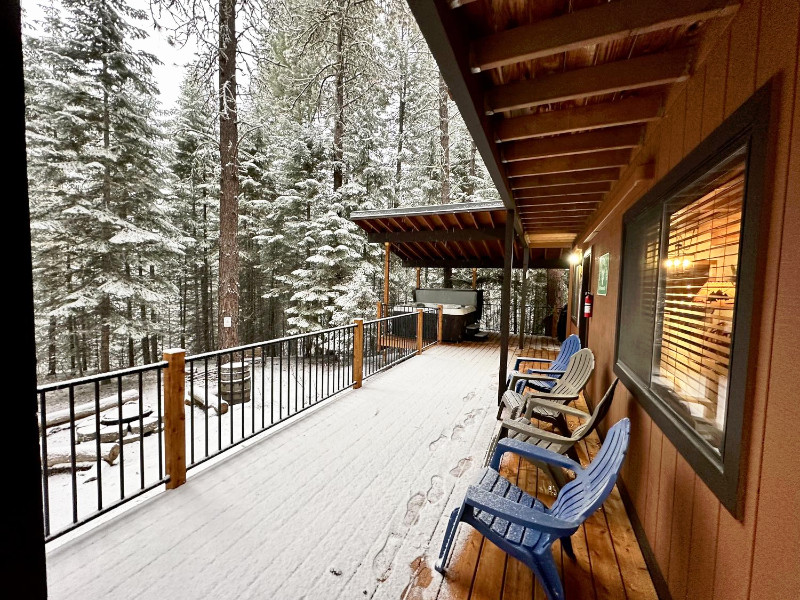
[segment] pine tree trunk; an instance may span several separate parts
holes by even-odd
[[[446,204],[450,202],[450,184],[449,121],[448,98],[448,88],[441,74],[439,77],[439,116],[440,138],[441,164],[441,203]],[[453,288],[452,275],[452,269],[448,267],[443,269],[443,288]]]
[[[345,66],[343,50],[344,41],[345,11],[346,0],[338,0],[338,8],[339,24],[336,41],[336,65],[335,88],[335,119],[333,137],[333,191],[339,190],[343,183],[343,151],[344,123],[344,88]]]
[[[469,181],[467,187],[467,194],[472,201],[472,196],[474,196],[475,190],[476,164],[476,155],[477,149],[474,140],[471,143],[470,153],[469,170]]]
[[[48,375],[55,375],[57,369],[56,339],[57,321],[55,316],[51,316],[49,320],[48,331]]]
[[[110,150],[110,118],[109,95],[105,84],[108,74],[107,60],[104,55],[102,63],[103,101],[103,148],[107,154],[104,160],[103,190],[103,206],[106,211],[110,211],[111,197],[111,175],[108,154]],[[108,295],[104,294],[100,301],[101,334],[100,353],[100,371],[105,372],[110,371],[110,332],[111,302]],[[107,274],[112,268],[110,257],[107,249],[103,257],[103,267]],[[107,242],[111,237],[111,232],[108,225],[104,224],[101,229],[103,242]]]
[[[560,284],[562,276],[562,272],[557,269],[547,269],[546,274],[547,279],[546,290],[547,305],[551,310],[551,324],[550,331],[545,331],[546,335],[556,336],[558,310],[563,303],[563,298],[561,293]]]
[[[239,304],[238,207],[238,141],[236,71],[237,38],[236,33],[236,0],[220,0],[219,37],[220,158],[221,162],[220,195],[220,209],[218,313],[219,344],[222,349],[238,345]],[[230,325],[225,327],[227,317]]]
[[[405,122],[407,83],[407,75],[404,70],[399,100],[398,113],[398,131],[397,154],[396,164],[394,205],[392,208],[399,206],[399,193],[402,171],[402,164],[403,138]]]

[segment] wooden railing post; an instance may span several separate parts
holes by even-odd
[[[437,343],[442,343],[443,339],[443,305],[438,303],[437,308]]]
[[[358,389],[362,387],[363,377],[363,339],[364,341],[363,332],[364,330],[363,325],[364,321],[360,317],[353,320],[355,324],[354,335],[353,373],[354,379],[354,389]]]
[[[422,353],[423,343],[423,316],[424,314],[423,309],[417,309],[417,353],[418,355]]]
[[[164,372],[163,386],[164,390],[164,442],[166,473],[170,478],[166,485],[166,489],[174,489],[186,482],[186,451],[184,398],[185,392],[185,349],[166,349],[163,354],[163,359],[169,363]]]

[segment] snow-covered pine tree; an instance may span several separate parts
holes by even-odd
[[[173,149],[172,169],[174,176],[173,196],[176,207],[176,223],[188,240],[184,261],[184,282],[182,288],[182,330],[186,339],[182,345],[199,352],[215,349],[216,332],[215,301],[219,222],[219,167],[215,109],[208,104],[214,93],[212,86],[198,82],[195,68],[190,66],[187,70],[181,85],[180,94],[171,129]]]
[[[129,347],[128,338],[142,338],[159,333],[157,305],[175,290],[166,277],[165,262],[181,248],[159,202],[162,197],[157,151],[158,129],[156,94],[151,68],[156,57],[131,49],[130,40],[144,37],[145,32],[131,23],[146,16],[119,0],[63,0],[63,10],[48,10],[38,43],[40,51],[29,74],[29,86],[38,91],[29,98],[29,137],[36,139],[31,154],[31,170],[48,173],[31,193],[34,215],[46,215],[46,229],[52,237],[47,247],[67,246],[66,290],[45,306],[50,316],[67,320],[73,336],[80,330],[95,342],[100,371],[111,368],[112,343]],[[48,263],[34,256],[37,265]]]

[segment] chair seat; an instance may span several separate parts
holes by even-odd
[[[495,535],[502,537],[509,543],[526,548],[531,551],[549,544],[552,537],[534,529],[526,528],[520,525],[512,524],[502,518],[498,518],[487,512],[475,509],[474,513],[475,517],[480,524],[479,528],[483,528]],[[508,499],[518,504],[544,512],[548,511],[543,504],[507,480],[488,466],[483,472],[477,486],[494,494]]]
[[[547,449],[560,454],[564,454],[566,450],[574,444],[569,442],[559,443],[531,437],[525,433],[522,432],[510,431],[506,437],[526,442],[544,449]],[[522,424],[530,424],[530,421],[524,418],[518,418],[513,421]]]
[[[523,394],[512,390],[508,390],[503,393],[502,400],[503,404],[511,411],[510,418],[515,419],[520,415],[524,408],[525,402]],[[558,411],[551,409],[536,407],[533,411],[534,418],[539,417],[549,420],[553,420],[558,418],[560,414]]]

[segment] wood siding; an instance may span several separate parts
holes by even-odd
[[[796,333],[800,328],[797,296],[800,291],[800,112],[798,105],[798,62],[800,30],[800,3],[793,1],[745,1],[738,14],[708,51],[692,77],[670,94],[664,119],[648,124],[645,143],[629,169],[654,161],[657,182],[762,85],[775,76],[776,113],[767,170],[769,238],[761,279],[762,305],[760,321],[755,324],[757,369],[756,385],[744,417],[749,429],[749,445],[745,453],[745,506],[741,522],[727,511],[627,390],[619,394],[607,424],[629,415],[632,422],[632,446],[622,477],[672,599],[738,600],[748,598],[794,598],[800,588],[800,570],[796,569],[800,548],[800,473],[790,449],[800,444],[800,411],[795,382]],[[623,213],[649,189],[642,185],[626,198],[593,238],[582,243],[582,250],[591,247],[594,260],[608,251],[611,255],[608,296],[594,296],[594,314],[589,327],[589,345],[596,353],[598,367],[588,389],[590,398],[598,398],[612,379]],[[625,172],[608,197],[609,204],[624,194]],[[597,269],[593,269],[591,289],[596,290]]]

